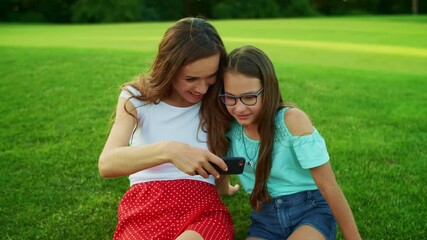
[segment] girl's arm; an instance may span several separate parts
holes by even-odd
[[[329,205],[341,229],[345,239],[362,239],[358,231],[356,223],[349,205],[346,199],[335,178],[333,171],[329,162],[328,162],[320,166],[310,169],[311,174],[324,198],[325,198]]]
[[[134,119],[130,114],[125,111],[124,106],[126,104],[127,109],[134,109],[130,112],[136,116],[136,111],[133,105],[125,99],[120,98],[116,110],[116,118],[98,162],[99,173],[103,177],[116,177],[127,176],[138,171],[159,165],[165,163],[172,163],[179,169],[185,173],[192,175],[199,174],[203,177],[207,178],[209,173],[217,178],[219,174],[209,163],[209,161],[214,163],[226,170],[227,166],[221,159],[207,150],[194,147],[180,142],[168,141],[139,146],[129,146],[128,144],[135,125]]]
[[[334,174],[329,162],[328,162],[320,166],[310,169],[311,174],[321,193],[328,203],[343,233],[345,239],[362,239],[359,233],[350,207],[344,195],[336,181]],[[313,131],[313,127],[309,118],[304,112],[297,108],[293,108],[285,111],[285,122],[293,136],[301,136],[311,134]]]

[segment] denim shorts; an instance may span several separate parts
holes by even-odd
[[[321,194],[319,190],[309,190],[311,191],[306,191],[274,198],[268,203],[264,203],[261,212],[252,211],[251,216],[251,225],[248,231],[248,237],[255,237],[270,240],[281,240],[286,239],[299,227],[303,225],[308,225],[318,230],[328,240],[332,240],[336,238],[336,221],[326,201]]]

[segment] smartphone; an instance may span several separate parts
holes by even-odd
[[[226,163],[228,167],[228,171],[224,171],[219,167],[215,164],[211,163],[211,164],[221,175],[236,174],[240,174],[243,172],[245,164],[246,161],[244,157],[223,157],[222,160]]]

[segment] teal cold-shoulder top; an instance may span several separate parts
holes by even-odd
[[[273,198],[298,192],[318,189],[310,173],[309,169],[322,165],[329,161],[329,156],[324,139],[315,128],[311,134],[302,136],[292,136],[284,121],[284,114],[288,108],[283,108],[278,111],[275,117],[275,126],[276,124],[272,158],[272,166],[267,185],[268,192]],[[242,185],[245,191],[250,194],[253,189],[255,181],[255,170],[257,162],[259,146],[260,142],[249,138],[245,134],[241,125],[234,121],[227,135],[230,140],[230,144],[228,152],[228,156],[241,156],[245,158],[246,162],[244,170],[239,176]]]

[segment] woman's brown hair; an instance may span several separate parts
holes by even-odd
[[[148,76],[141,75],[131,82],[122,85],[122,89],[127,90],[126,87],[131,86],[139,90],[142,96],[136,96],[131,93],[132,98],[136,98],[147,103],[157,103],[172,93],[172,84],[179,71],[182,67],[201,59],[209,57],[219,53],[220,61],[217,76],[222,76],[222,71],[226,62],[226,51],[223,42],[216,29],[204,19],[200,18],[188,17],[180,20],[167,29],[159,45],[157,54],[149,72]],[[131,109],[125,109],[129,114]],[[206,94],[210,95],[210,88]],[[202,108],[206,108],[203,103],[202,101]],[[206,122],[203,118],[201,122]],[[216,84],[220,84],[218,80]]]
[[[227,58],[227,65],[225,71],[234,71],[245,75],[249,77],[259,78],[264,89],[261,96],[262,100],[262,106],[258,121],[258,130],[260,137],[260,145],[256,169],[256,174],[255,185],[252,193],[250,199],[251,206],[256,210],[260,210],[263,202],[268,202],[272,199],[267,190],[267,183],[271,171],[272,161],[272,153],[274,141],[275,125],[275,116],[278,110],[286,106],[293,106],[288,103],[283,103],[277,78],[273,64],[264,52],[257,48],[250,46],[243,46],[232,51]],[[225,136],[225,132],[228,130],[233,119],[227,111],[226,107],[219,101],[218,95],[221,91],[220,88],[216,88],[216,101],[210,98],[211,109],[209,117],[208,143],[209,141],[213,150],[217,150],[216,154],[223,155],[227,153],[228,145],[228,140]]]

